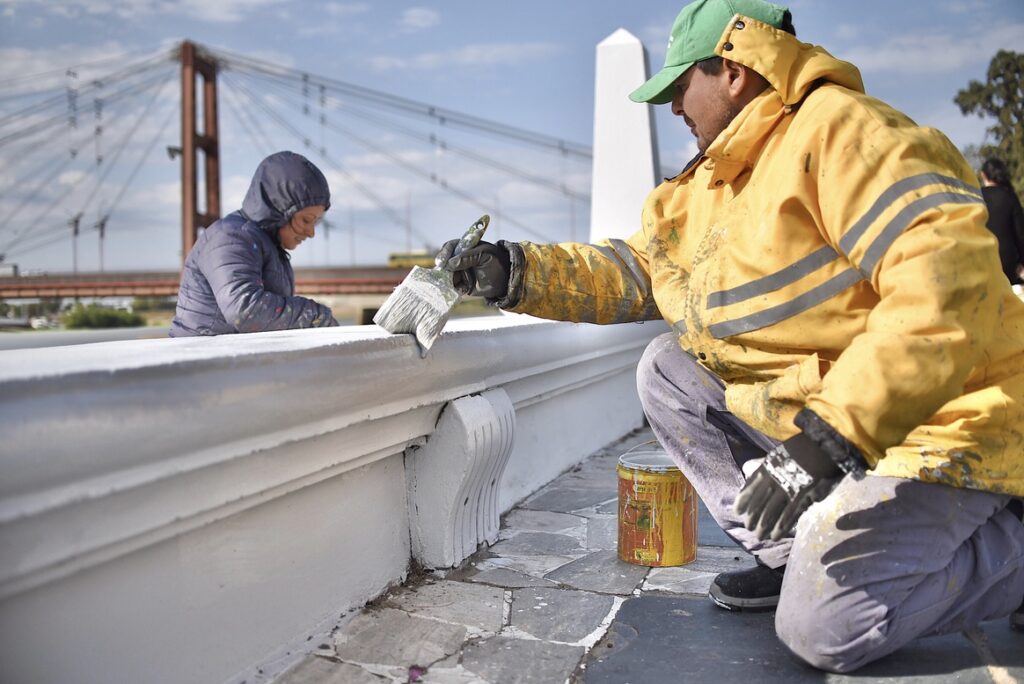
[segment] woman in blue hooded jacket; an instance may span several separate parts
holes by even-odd
[[[330,309],[309,299],[294,295],[294,273],[287,253],[315,234],[315,226],[329,207],[330,191],[325,177],[318,168],[301,155],[286,151],[276,153],[263,160],[257,168],[241,209],[215,222],[202,233],[187,258],[181,278],[175,316],[168,334],[172,337],[241,333],[338,325]]]

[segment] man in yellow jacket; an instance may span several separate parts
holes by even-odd
[[[1024,597],[1024,536],[1019,499],[1024,493],[1024,307],[1002,274],[975,175],[948,139],[865,94],[857,68],[795,38],[787,9],[759,0],[698,0],[685,7],[673,25],[665,67],[630,95],[634,101],[670,105],[696,136],[700,152],[679,175],[658,186],[644,203],[640,229],[628,239],[586,244],[485,243],[454,258],[450,241],[439,255],[462,290],[486,297],[503,308],[551,319],[605,324],[663,318],[673,331],[652,341],[638,368],[638,390],[655,434],[695,487],[722,529],[759,560],[755,569],[718,575],[710,592],[716,603],[731,610],[776,609],[776,632],[789,649],[815,667],[845,673],[894,651],[918,636],[952,632],[1011,613]]]

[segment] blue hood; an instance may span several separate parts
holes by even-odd
[[[296,212],[310,206],[320,205],[327,209],[330,205],[330,193],[327,181],[322,172],[306,158],[296,153],[286,151],[273,154],[262,161],[255,172],[251,185],[244,199],[241,212],[245,218],[256,223],[263,229],[276,238],[276,231],[288,222]]]

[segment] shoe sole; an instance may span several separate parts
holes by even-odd
[[[709,591],[709,596],[716,605],[726,610],[733,612],[766,612],[775,610],[779,601],[779,596],[764,597],[747,599],[727,596],[720,590],[718,586],[713,584]]]

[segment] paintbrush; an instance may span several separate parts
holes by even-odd
[[[462,295],[454,286],[452,272],[444,268],[444,264],[438,264],[432,269],[415,266],[384,303],[373,318],[374,323],[392,333],[414,333],[424,358],[446,323],[451,311]],[[477,245],[489,224],[489,215],[484,215],[473,224],[461,238],[451,256],[455,256]]]

